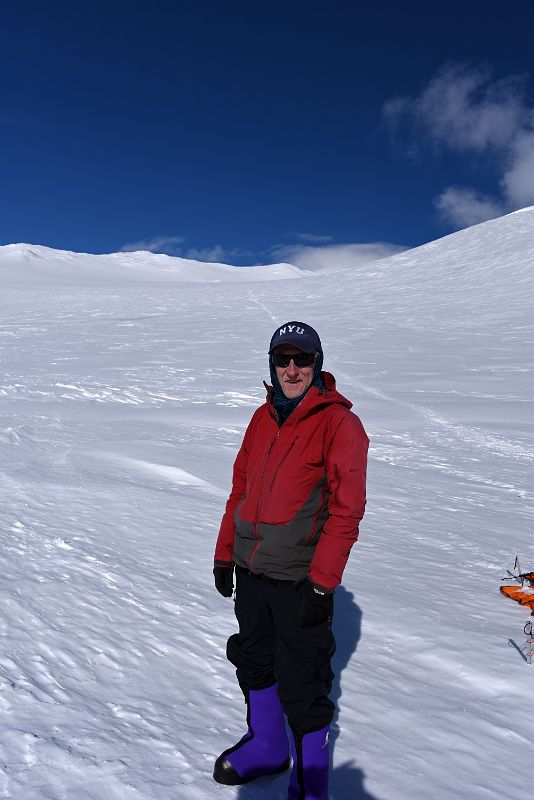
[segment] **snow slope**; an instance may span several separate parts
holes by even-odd
[[[131,284],[182,282],[196,283],[236,281],[243,282],[289,279],[303,276],[304,272],[291,264],[283,263],[247,268],[244,274],[243,268],[217,263],[209,263],[143,251],[97,255],[57,250],[40,245],[15,244],[0,246],[0,280],[12,286],[69,285],[73,286],[102,285],[124,282]]]
[[[263,399],[267,344],[274,328],[291,317],[309,320],[322,334],[326,367],[336,375],[339,389],[352,400],[371,437],[368,511],[336,599],[335,718],[331,794],[332,800],[495,800],[524,793],[534,777],[534,724],[530,702],[534,673],[518,653],[526,612],[499,594],[500,580],[518,552],[524,568],[534,568],[532,470],[534,455],[532,400],[534,211],[530,208],[365,267],[290,281],[253,281],[243,268],[232,282],[221,280],[184,281],[109,267],[114,258],[52,254],[38,280],[38,268],[13,268],[31,257],[14,247],[0,249],[0,352],[3,370],[0,386],[0,637],[0,796],[17,800],[207,800],[212,798],[284,800],[288,775],[234,789],[215,785],[210,777],[214,757],[243,733],[244,706],[224,653],[226,638],[235,630],[232,602],[214,593],[211,571],[213,547],[231,476],[232,463],[250,415]]]

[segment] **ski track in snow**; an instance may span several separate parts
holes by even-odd
[[[291,318],[310,320],[323,335],[326,367],[336,375],[339,390],[352,400],[371,437],[368,510],[336,600],[335,700],[340,708],[333,727],[332,800],[448,800],[453,797],[486,800],[521,794],[531,779],[534,727],[527,703],[533,672],[518,654],[526,612],[499,595],[500,580],[518,552],[526,569],[532,559],[532,343],[530,250],[512,250],[532,228],[527,214],[495,221],[359,271],[280,282],[216,284],[116,284],[27,288],[8,285],[2,296],[0,410],[1,649],[0,654],[0,796],[17,800],[204,800],[221,797],[285,800],[287,775],[235,789],[215,785],[210,776],[215,756],[244,733],[244,706],[225,655],[226,638],[235,631],[231,602],[219,597],[212,587],[212,549],[231,479],[231,467],[248,420],[265,396],[261,380],[268,377],[267,344],[275,326]]]

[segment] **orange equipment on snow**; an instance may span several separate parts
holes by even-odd
[[[522,605],[530,608],[534,616],[534,588],[529,587],[525,588],[520,586],[502,586],[500,590],[504,595],[518,602]],[[530,573],[533,577],[534,582],[534,573]]]
[[[521,605],[530,609],[533,616],[534,614],[534,572],[522,573],[518,570],[518,575],[509,572],[510,578],[518,581],[521,585],[506,585],[500,587],[500,591],[507,597],[516,601]],[[520,567],[517,557],[513,568]]]

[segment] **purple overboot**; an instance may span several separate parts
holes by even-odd
[[[304,734],[299,734],[292,731],[290,737],[293,766],[290,778],[288,800],[328,800],[329,752],[328,742],[330,726],[326,726],[319,730]]]
[[[246,699],[248,731],[237,744],[223,752],[216,760],[213,775],[215,781],[228,785],[237,785],[246,783],[260,776],[279,773],[288,770],[290,763],[288,741],[283,711],[277,692],[277,683],[265,689],[249,691]]]

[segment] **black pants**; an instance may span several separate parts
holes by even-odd
[[[245,695],[248,689],[263,689],[278,681],[278,693],[289,722],[293,730],[303,733],[321,729],[332,721],[335,706],[328,697],[333,677],[330,662],[335,650],[335,641],[329,620],[315,627],[300,627],[297,622],[297,612],[301,593],[292,582],[275,581],[263,576],[256,576],[239,567],[236,570],[236,594],[235,609],[240,632],[230,637],[227,644],[227,657],[236,668],[237,679]]]

